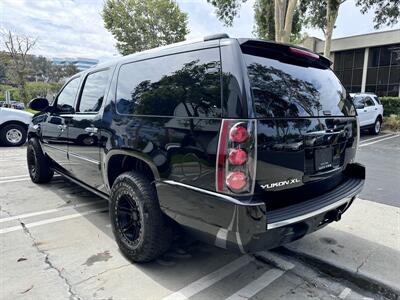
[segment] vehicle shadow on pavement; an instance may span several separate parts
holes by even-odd
[[[78,213],[90,224],[95,230],[81,227],[78,231],[71,231],[67,241],[64,241],[64,232],[60,232],[61,224],[53,223],[57,231],[49,232],[45,230],[37,234],[37,246],[50,255],[49,259],[69,276],[74,278],[74,289],[90,298],[107,298],[114,295],[116,300],[133,292],[140,298],[147,298],[154,284],[159,287],[158,294],[152,298],[159,299],[188,286],[239,259],[242,255],[201,243],[182,233],[177,234],[170,250],[155,261],[145,264],[133,264],[123,257],[114,240],[109,219],[107,202],[66,179],[55,177],[50,184],[34,185],[37,193],[43,193],[65,202],[57,207],[68,207],[75,206],[72,213]],[[400,252],[393,249],[329,227],[310,235],[302,240],[286,245],[293,251],[308,253],[328,259],[333,263],[340,261],[353,272],[363,272],[373,277],[377,274],[385,274],[386,278],[392,278],[400,268]],[[238,268],[192,297],[201,299],[226,298],[258,278],[274,266],[253,259]],[[269,295],[276,293],[277,298],[283,291],[300,285],[300,279],[290,279],[278,288],[279,281],[267,288]],[[315,266],[323,272],[330,273],[321,266]],[[96,213],[84,214],[94,209],[99,209]],[[90,240],[86,240],[87,233],[91,234]],[[353,250],[350,245],[359,245]]]
[[[96,261],[96,267],[100,267],[100,263],[104,263],[104,269],[109,269],[107,265],[117,256],[119,261],[124,261],[127,266],[120,272],[127,272],[127,269],[138,270],[169,291],[176,291],[242,256],[242,254],[228,251],[212,246],[203,243],[195,240],[178,229],[170,249],[158,259],[152,262],[144,264],[138,264],[130,263],[122,254],[117,247],[114,241],[115,248],[107,250],[107,256],[113,257],[108,261],[106,260],[102,261],[106,252],[97,254],[97,257],[100,261]],[[40,185],[39,188],[44,190],[49,189],[56,194],[58,198],[64,199],[66,205],[79,205],[93,202],[97,202],[92,207],[103,207],[108,203],[100,198],[77,185],[65,179],[59,177],[54,179],[48,184]],[[82,216],[110,239],[114,240],[109,219],[108,210],[105,210],[100,213],[84,215]],[[243,265],[244,269],[240,276],[246,278],[244,282],[250,281],[272,267],[264,263],[254,260],[252,260],[249,264]],[[77,207],[75,212],[83,214],[91,208],[85,207]],[[227,294],[228,297],[231,291],[236,285],[230,286],[223,292],[219,288],[219,293]],[[83,269],[87,269],[87,263],[83,261],[82,266],[75,266]],[[92,261],[97,258],[89,257],[86,259]],[[98,280],[103,280],[102,275],[98,275]]]

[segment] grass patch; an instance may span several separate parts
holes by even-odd
[[[386,117],[384,117],[383,125],[382,125],[384,130],[399,131],[400,131],[400,115],[391,114],[390,116]]]

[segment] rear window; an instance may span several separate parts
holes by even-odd
[[[252,92],[254,100],[255,112],[258,117],[302,117],[325,116],[355,116],[355,110],[350,98],[347,98],[345,90],[339,80],[330,68],[311,64],[287,62],[284,60],[278,60],[263,56],[259,56],[251,54],[244,54],[246,64]]]

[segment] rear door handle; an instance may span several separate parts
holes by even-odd
[[[98,132],[98,128],[94,127],[86,127],[85,130],[85,132],[90,133],[96,133]]]

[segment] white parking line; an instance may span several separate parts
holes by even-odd
[[[351,289],[350,288],[346,288],[339,294],[338,298],[343,299],[344,299],[351,293]]]
[[[13,179],[0,181],[0,184],[13,182],[24,181],[30,180],[30,177],[26,177],[26,178]]]
[[[47,210],[23,214],[15,216],[0,218],[0,223],[20,219],[24,219],[45,214],[53,213],[66,210],[69,209],[79,208],[81,207],[90,206],[97,203],[105,202],[105,200],[100,200],[98,201],[94,201],[86,203],[82,203],[74,205],[70,205],[58,208],[51,209]]]
[[[0,177],[0,181],[5,180],[19,178],[26,177],[30,176],[26,174],[24,175],[20,175],[8,176]]]
[[[360,141],[360,144],[367,143],[370,141],[378,139],[384,138],[388,136],[392,136],[394,134],[384,134],[374,137],[370,138]]]
[[[0,162],[26,162],[26,161],[25,157],[24,159],[6,159],[2,158],[1,157]]]
[[[399,137],[400,135],[395,135],[387,137],[386,137],[382,139],[377,140],[372,142],[362,144],[358,147],[362,147],[370,145],[381,142],[382,141],[394,138]]]
[[[105,208],[90,210],[82,213],[78,213],[64,216],[55,218],[48,219],[36,222],[29,223],[24,225],[27,228],[31,228],[47,224],[63,221],[88,215],[91,214],[107,211],[108,207],[103,207]],[[14,226],[2,229],[0,229],[0,234],[2,234],[20,230],[24,228],[20,225],[16,226]]]
[[[248,255],[244,255],[217,270],[195,281],[183,288],[178,291],[173,293],[162,300],[182,300],[187,299],[204,290],[231,274],[238,270],[242,267],[246,265],[250,262],[254,260],[254,258]]]
[[[267,271],[258,278],[247,285],[226,299],[227,300],[239,300],[248,299],[252,297],[265,288],[274,281],[284,274],[286,272],[279,269],[272,269]]]

